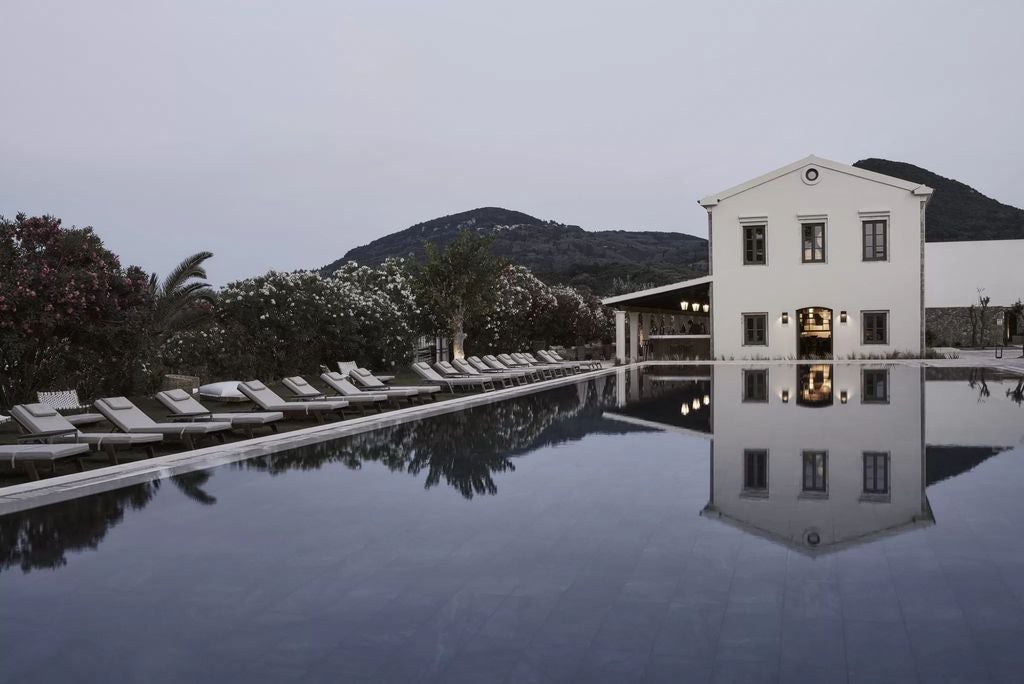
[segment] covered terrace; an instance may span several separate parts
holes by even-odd
[[[606,298],[603,303],[615,310],[616,332],[616,360],[620,363],[654,360],[704,360],[712,358],[712,276],[705,276],[664,286]]]

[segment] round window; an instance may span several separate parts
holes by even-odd
[[[807,184],[812,185],[817,183],[820,179],[820,171],[814,167],[810,167],[805,169],[802,176],[803,181]]]

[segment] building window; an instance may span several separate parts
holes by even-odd
[[[766,494],[768,489],[768,478],[767,474],[768,460],[768,451],[763,449],[744,450],[744,477],[743,488],[744,492]]]
[[[867,311],[862,313],[862,330],[863,344],[888,344],[888,311]]]
[[[802,223],[802,242],[803,246],[802,255],[802,261],[805,263],[821,263],[825,262],[825,224],[818,221],[818,223]]]
[[[744,346],[767,346],[767,313],[749,313],[742,316],[743,322],[743,342]]]
[[[888,384],[888,377],[889,373],[887,369],[862,369],[862,403],[889,403]]]
[[[888,259],[887,248],[887,220],[871,220],[862,222],[863,240],[863,261],[884,261]]]
[[[802,488],[804,492],[824,493],[827,492],[827,452],[823,451],[803,451],[803,484]]]
[[[866,452],[863,454],[864,470],[863,493],[868,494],[876,494],[885,495],[889,493],[889,454],[881,452]]]
[[[766,264],[766,225],[745,225],[743,228],[743,263],[746,265],[762,265]]]
[[[743,402],[768,402],[768,369],[758,369],[756,370],[743,370]]]

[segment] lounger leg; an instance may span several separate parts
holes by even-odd
[[[150,458],[154,458],[156,454],[155,455],[155,450],[153,446],[151,445],[147,445],[146,447],[147,457]]]
[[[195,444],[192,435],[185,433],[183,436],[183,441],[185,445],[188,450],[194,450]]]
[[[271,430],[272,433],[278,433],[278,427],[275,423],[270,423],[269,426]]]
[[[85,466],[84,461],[80,458],[78,458],[74,459],[78,472],[84,472],[85,470]]]
[[[115,465],[119,464],[119,462],[114,445],[108,445],[105,450],[111,463]]]
[[[40,479],[38,471],[34,462],[32,461],[25,461],[24,466],[30,480],[36,481]]]

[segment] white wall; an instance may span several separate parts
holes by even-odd
[[[848,358],[851,354],[886,353],[894,351],[921,351],[920,297],[921,199],[912,192],[818,166],[822,178],[815,186],[803,183],[800,169],[725,199],[712,208],[712,241],[714,353],[717,358],[795,358],[797,333],[795,310],[807,307],[825,307],[834,310],[833,351],[836,358]],[[860,211],[889,211],[889,260],[885,262],[862,262],[862,232]],[[827,214],[825,265],[801,263],[801,229],[798,214]],[[743,265],[741,216],[767,216],[767,266]],[[861,310],[889,310],[889,345],[861,345]],[[768,347],[743,347],[741,316],[743,312],[768,312]],[[838,323],[841,310],[849,313],[849,323]],[[781,321],[782,312],[789,312],[790,322],[784,326]]]
[[[723,514],[799,545],[806,530],[813,527],[820,533],[822,547],[914,522],[925,511],[921,369],[898,365],[890,368],[890,400],[888,404],[861,404],[861,365],[834,364],[833,369],[834,405],[826,407],[805,407],[796,404],[796,369],[791,366],[769,366],[769,403],[743,403],[742,398],[742,369],[737,366],[715,366],[713,381],[713,472],[712,507]],[[890,502],[862,501],[864,451],[890,452]],[[802,498],[802,450],[828,450],[828,498],[824,500]],[[768,498],[743,497],[743,453],[745,449],[768,449]],[[848,404],[840,404],[839,391],[849,391]],[[791,392],[789,403],[782,403],[780,396],[785,388]]]
[[[991,297],[990,306],[1009,306],[1019,299],[1024,299],[1024,240],[983,241],[926,243],[926,307],[966,307],[978,302],[978,288],[984,288],[987,296]]]

